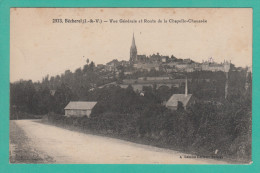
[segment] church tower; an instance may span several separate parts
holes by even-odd
[[[137,58],[137,47],[136,49],[134,34],[133,35],[132,44],[130,50],[130,64],[134,64],[136,62]]]

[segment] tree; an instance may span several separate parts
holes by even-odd
[[[180,101],[178,101],[177,110],[181,111],[184,110],[184,107],[182,102]]]
[[[117,68],[119,72],[119,76],[118,77],[119,81],[122,81],[125,77],[125,73],[124,75],[125,70],[123,66],[121,65],[117,67]]]
[[[55,101],[55,108],[54,112],[59,114],[63,114],[64,113],[64,109],[67,104],[72,100],[73,100],[73,94],[71,90],[67,85],[63,84],[60,85],[62,86],[59,86],[55,93],[54,97]]]
[[[33,109],[33,113],[36,114],[40,115],[47,114],[51,109],[52,104],[51,103],[51,96],[50,91],[48,87],[41,87],[34,95],[32,99],[32,104],[31,102]]]
[[[93,61],[91,61],[91,63],[89,65],[89,69],[92,73],[94,71],[95,65]]]

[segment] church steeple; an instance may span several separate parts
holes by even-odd
[[[130,50],[130,63],[133,64],[136,62],[137,58],[137,49],[135,43],[135,39],[134,34],[133,32],[132,44]]]
[[[135,41],[134,32],[133,34],[132,43],[131,48],[136,48]]]

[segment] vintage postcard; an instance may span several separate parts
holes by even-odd
[[[252,8],[10,8],[10,128],[9,163],[82,164],[252,164],[252,16]]]

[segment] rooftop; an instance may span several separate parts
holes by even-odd
[[[69,102],[69,104],[64,108],[65,110],[68,109],[85,110],[88,110],[93,108],[96,104],[97,102],[80,101],[79,101],[73,101]]]
[[[182,102],[184,107],[185,106],[188,104],[188,103],[192,95],[193,94],[187,94],[187,96],[184,94],[173,94],[167,102],[166,104],[166,108],[168,106],[176,106],[177,108],[178,104],[178,101]]]

